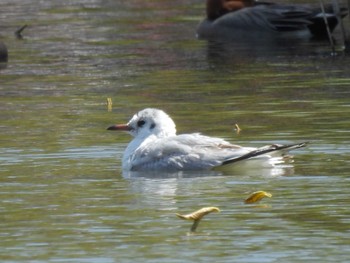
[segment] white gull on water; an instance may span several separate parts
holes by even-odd
[[[170,171],[193,170],[207,170],[232,164],[246,162],[247,165],[251,164],[255,166],[258,162],[261,167],[273,167],[284,162],[291,159],[286,153],[290,150],[306,146],[305,142],[296,144],[284,145],[276,144],[264,146],[259,148],[247,147],[232,144],[220,138],[205,136],[198,133],[186,134],[177,135],[174,121],[162,110],[151,108],[147,108],[135,114],[127,124],[122,124],[110,126],[107,130],[115,130],[126,131],[134,137],[125,150],[123,157],[122,166],[123,170],[134,171],[151,171],[157,170]]]

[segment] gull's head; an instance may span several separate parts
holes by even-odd
[[[108,130],[120,130],[129,132],[133,137],[145,138],[151,135],[154,135],[158,137],[166,137],[176,135],[176,127],[174,122],[164,111],[157,109],[151,108],[147,108],[142,110],[135,114],[127,124],[115,125],[108,128]]]

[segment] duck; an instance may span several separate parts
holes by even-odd
[[[321,7],[303,4],[281,4],[270,2],[251,0],[206,0],[206,18],[202,21],[197,28],[197,38],[202,39],[229,38],[237,38],[243,35],[255,36],[258,38],[262,36],[284,36],[325,38],[328,37],[327,28],[324,18],[325,15],[331,33],[339,23],[338,17],[344,18],[348,13],[347,8],[340,8],[340,12],[338,16],[331,5],[324,6],[325,14],[323,12]]]
[[[307,142],[292,144],[275,144],[263,146],[258,148],[241,146],[233,144],[221,138],[208,136],[197,133],[177,134],[176,129],[176,125],[170,116],[162,110],[154,108],[147,108],[140,111],[133,116],[128,123],[112,125],[106,129],[108,130],[128,132],[133,138],[124,151],[122,162],[122,171],[188,171],[209,170],[246,161],[257,167],[271,168],[284,163],[287,159],[292,158],[286,153],[291,150],[300,148],[306,146]]]

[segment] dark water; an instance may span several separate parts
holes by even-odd
[[[0,2],[1,35],[9,50],[9,63],[0,72],[0,108],[1,112],[0,181],[0,258],[2,262],[283,262],[346,262],[350,260],[349,213],[350,93],[349,55],[341,53],[331,57],[328,41],[288,42],[274,46],[240,43],[225,45],[195,39],[195,29],[204,12],[204,1],[102,1],[92,0],[70,1],[15,1]],[[146,107],[158,107],[167,111],[176,121],[178,132],[198,132],[223,138],[242,145],[259,146],[270,143],[310,141],[310,146],[296,151],[294,168],[278,170],[237,170],[221,172],[139,175],[121,174],[121,159],[123,151],[130,138],[125,134],[116,134],[105,130],[110,124],[126,122],[135,112]],[[222,213],[208,215],[200,224],[195,234],[189,233],[191,223],[178,219],[174,213],[188,213],[205,206],[218,206]],[[242,201],[255,190],[264,190],[273,193],[272,199],[264,199],[260,205],[246,205]],[[27,23],[22,40],[15,39],[13,31]],[[113,100],[113,111],[107,111],[106,98]],[[233,130],[236,122],[243,129],[239,135]]]

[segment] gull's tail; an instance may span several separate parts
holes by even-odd
[[[283,157],[288,151],[304,147],[309,143],[307,142],[301,142],[303,143],[284,145],[276,144],[264,146],[240,156],[228,159],[222,162],[222,165],[225,165],[235,163],[244,160],[263,155],[269,153],[271,153],[272,156],[277,154],[281,157]]]

